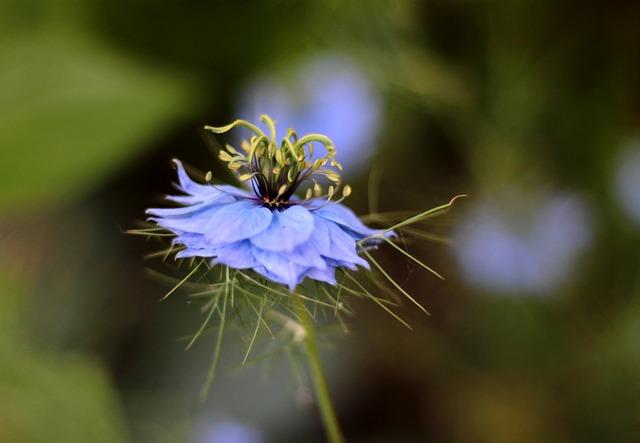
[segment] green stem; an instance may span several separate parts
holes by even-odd
[[[227,274],[227,278],[225,286],[222,309],[220,315],[220,323],[216,341],[213,359],[210,366],[205,383],[200,393],[200,398],[201,402],[205,402],[213,382],[220,354],[225,325],[226,313],[228,295],[229,273],[229,267],[226,268]]]
[[[331,400],[327,385],[320,362],[316,344],[314,327],[309,315],[305,308],[303,300],[299,296],[294,296],[295,309],[300,321],[306,332],[304,340],[308,361],[311,369],[311,373],[324,427],[327,433],[329,443],[344,443],[344,438],[340,429],[334,409]]]

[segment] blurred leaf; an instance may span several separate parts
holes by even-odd
[[[18,322],[20,308],[21,296],[18,286],[0,271],[0,356],[4,349],[15,344],[19,321]]]
[[[19,309],[25,296],[18,285],[0,273],[0,441],[8,443],[53,443],[57,442],[74,443],[94,442],[115,443],[126,441],[122,419],[119,415],[119,408],[111,388],[98,364],[76,357],[62,357],[35,353],[26,342],[26,337],[17,326],[24,320]]]
[[[94,442],[115,443],[126,441],[121,418],[117,412],[117,404],[104,375],[97,365],[81,360],[38,358],[15,353],[11,355],[3,355],[0,365],[0,441],[10,443],[53,443],[57,442],[74,443]]]
[[[90,32],[82,28],[78,19],[56,12],[18,26],[10,14],[0,14],[0,80],[0,206],[28,206],[43,202],[47,203],[80,196],[88,192],[113,169],[164,132],[165,127],[188,114],[191,95],[190,83],[180,76],[144,65],[124,54],[117,53],[105,46]]]

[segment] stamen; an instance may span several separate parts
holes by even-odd
[[[231,124],[223,127],[204,127],[215,133],[224,133],[236,127],[245,127],[254,133],[248,140],[243,140],[240,145],[245,154],[228,144],[219,154],[220,160],[226,163],[228,168],[236,174],[240,181],[250,181],[255,194],[267,207],[274,208],[287,207],[289,200],[304,181],[313,180],[314,186],[306,191],[305,199],[310,199],[313,195],[318,198],[323,195],[322,187],[313,176],[322,176],[332,184],[328,188],[326,197],[331,200],[341,182],[340,172],[343,168],[335,159],[336,150],[330,138],[320,134],[308,134],[299,138],[294,129],[288,129],[281,141],[277,144],[275,122],[268,116],[263,114],[260,118],[270,131],[266,135],[259,127],[243,120],[237,120]],[[325,148],[326,155],[311,161],[317,143]],[[343,190],[341,200],[351,194],[351,188],[346,186]],[[325,168],[328,163],[333,169]]]

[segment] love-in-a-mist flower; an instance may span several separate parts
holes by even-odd
[[[261,119],[268,130],[266,134],[257,126],[243,119],[223,127],[205,127],[215,133],[223,133],[237,127],[247,128],[253,135],[237,149],[227,145],[218,156],[245,187],[213,184],[210,171],[202,184],[191,179],[180,162],[176,160],[179,195],[168,196],[178,207],[149,209],[147,213],[157,226],[129,232],[147,236],[173,237],[171,247],[161,253],[166,256],[174,253],[180,264],[186,263],[191,269],[165,297],[184,286],[196,291],[189,294],[194,300],[202,300],[206,318],[189,342],[187,349],[200,337],[216,314],[219,320],[214,354],[201,395],[205,399],[213,380],[220,354],[226,321],[236,317],[245,327],[247,318],[256,319],[243,362],[247,360],[259,332],[264,329],[273,338],[277,327],[295,343],[304,345],[319,406],[329,441],[339,443],[343,441],[320,364],[315,336],[315,312],[329,310],[340,321],[343,313],[351,314],[349,303],[352,296],[370,299],[406,326],[411,327],[392,311],[400,299],[369,290],[383,286],[385,280],[406,298],[426,312],[425,308],[401,286],[369,251],[384,242],[416,264],[440,277],[437,273],[396,243],[399,238],[395,233],[422,232],[414,226],[430,217],[447,210],[455,200],[394,223],[379,213],[372,215],[376,221],[389,225],[380,230],[368,228],[342,201],[351,194],[351,188],[341,183],[342,166],[336,161],[334,144],[327,136],[313,133],[300,136],[291,128],[281,140],[276,139],[275,123],[264,114]],[[367,269],[363,279],[354,272],[362,268]],[[299,285],[306,280],[316,283]]]
[[[175,235],[173,243],[182,247],[175,258],[200,257],[210,259],[212,265],[221,264],[233,269],[253,270],[270,281],[286,285],[291,291],[306,278],[336,285],[336,269],[354,270],[358,267],[369,268],[369,263],[359,255],[359,250],[374,246],[380,239],[380,235],[391,235],[365,226],[353,212],[340,202],[352,192],[348,185],[341,187],[340,165],[335,158],[335,149],[331,139],[319,134],[310,134],[299,137],[292,129],[277,143],[275,125],[269,117],[263,115],[262,120],[270,129],[269,136],[248,121],[238,120],[225,127],[205,127],[216,133],[223,133],[235,127],[245,127],[254,133],[250,140],[243,142],[241,150],[228,146],[220,152],[220,158],[237,176],[240,181],[248,184],[247,189],[211,183],[211,174],[207,174],[207,183],[197,183],[188,176],[181,162],[175,160],[179,182],[178,189],[184,194],[166,197],[182,206],[174,208],[159,208],[149,209],[150,220]],[[308,160],[320,146],[325,150],[325,155],[312,162]],[[304,191],[304,198],[295,194]],[[331,200],[339,195],[338,201]]]

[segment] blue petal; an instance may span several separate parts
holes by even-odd
[[[216,263],[220,263],[237,269],[241,269],[254,268],[259,265],[253,254],[250,242],[247,240],[242,240],[244,241],[234,243],[217,249],[217,254]]]
[[[178,186],[179,190],[191,195],[191,197],[171,196],[168,198],[179,202],[187,202],[191,204],[198,201],[206,201],[221,194],[244,198],[249,197],[251,194],[241,189],[228,185],[201,184],[194,181],[187,174],[182,163],[175,158],[173,161],[176,167],[179,181]]]
[[[355,263],[348,261],[332,259],[326,258],[327,265],[334,268],[345,268],[354,271],[358,269],[357,265]],[[368,270],[370,269],[369,263],[364,260],[358,263],[359,265]]]
[[[273,216],[271,211],[251,200],[242,200],[235,203],[222,206],[211,218],[206,228],[205,237],[211,244],[218,245],[223,245],[250,238],[255,236],[269,227]]]
[[[316,280],[328,283],[334,285],[338,284],[335,277],[335,268],[331,267],[327,267],[323,269],[311,268],[306,271],[305,276],[310,278]]]
[[[297,246],[305,242],[311,235],[314,229],[314,218],[308,210],[302,206],[298,205],[294,205],[282,211],[274,211],[272,221],[268,228],[257,235],[251,238],[252,244],[262,249],[273,251],[291,251]]]
[[[182,216],[195,213],[210,206],[217,206],[225,204],[230,204],[236,201],[235,197],[227,194],[219,194],[204,202],[197,203],[175,208],[151,208],[146,210],[147,214],[159,217],[171,217]]]
[[[196,249],[190,249],[188,248],[178,252],[175,257],[178,259],[182,258],[201,257],[214,257],[216,254],[216,252],[212,250]]]
[[[190,249],[202,249],[213,250],[202,234],[188,232],[184,233],[180,233],[172,240],[172,244],[181,244],[185,246]]]
[[[238,200],[240,198],[250,198],[251,195],[231,186],[225,186],[230,190],[222,190],[217,185],[215,188],[211,184],[211,191],[209,194],[187,195],[169,195],[165,196],[166,200],[178,203],[182,205],[197,205],[204,203],[215,202],[216,204],[231,203]],[[239,194],[243,192],[243,196]]]
[[[359,265],[364,267],[368,267],[368,262],[357,255],[355,240],[350,235],[343,231],[341,227],[334,223],[328,222],[326,224],[329,229],[329,235],[331,243],[330,253],[327,257],[343,262],[348,262]]]
[[[300,282],[307,267],[296,264],[288,260],[277,253],[269,251],[254,248],[253,253],[258,262],[268,271],[268,273],[275,277],[275,281],[287,284],[290,290],[293,291],[299,282]]]
[[[272,273],[265,268],[267,267],[262,266],[258,266],[254,268],[253,267],[253,271],[259,274],[269,280],[273,282],[288,285],[288,281],[287,281],[279,276]],[[290,291],[293,292],[293,290]]]
[[[182,162],[176,159],[173,159],[173,162],[176,168],[179,182],[178,186],[180,190],[188,194],[195,195],[207,195],[212,192],[212,187],[209,185],[204,185],[196,182],[191,179],[186,172],[182,163]]]
[[[364,237],[376,234],[380,232],[379,230],[372,229],[363,224],[353,211],[342,204],[336,203],[327,203],[312,211],[315,215],[334,222],[352,231],[360,236]]]
[[[215,204],[231,203],[240,199],[252,198],[253,195],[243,190],[227,185],[209,185],[210,189],[209,193],[205,193],[194,195],[169,195],[165,196],[166,200],[178,203],[182,205],[198,205],[202,203],[217,203]]]
[[[322,269],[326,268],[326,262],[320,253],[309,241],[297,247],[294,251],[288,252],[280,252],[279,254],[286,259],[296,264],[308,267],[316,267]]]
[[[197,233],[202,234],[206,232],[210,220],[222,209],[227,206],[222,205],[217,205],[215,206],[207,207],[192,214],[187,214],[170,218],[154,217],[148,219],[155,222],[160,226],[177,234],[184,233]]]
[[[245,198],[251,198],[256,196],[251,192],[229,185],[211,184],[210,186],[218,192],[223,194],[232,196],[240,199]]]
[[[326,262],[319,250],[314,247],[314,243],[308,241],[297,247],[292,251],[272,251],[264,250],[253,245],[252,246],[253,250],[256,251],[272,252],[278,255],[285,260],[290,261],[295,264],[305,267],[316,267],[322,269],[326,268]]]
[[[216,249],[211,247],[202,234],[188,233],[183,233],[178,235],[172,240],[172,244],[184,245],[186,249],[177,253],[175,258],[200,257],[215,257],[217,253]]]
[[[319,217],[317,217],[312,213],[314,220],[314,229],[312,234],[309,238],[305,245],[317,251],[321,256],[331,256],[331,241],[329,228],[328,226],[331,222]]]

